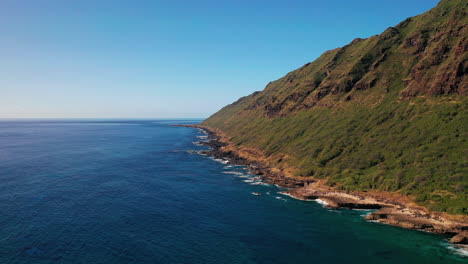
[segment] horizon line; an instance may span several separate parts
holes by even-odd
[[[111,117],[82,117],[84,118],[78,117],[16,117],[18,118],[12,117],[13,118],[5,117],[0,117],[0,121],[5,120],[202,120],[207,119],[207,117],[193,118],[184,118],[180,117],[176,118],[165,117],[143,118],[133,117],[129,118]]]

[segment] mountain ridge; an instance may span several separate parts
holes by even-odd
[[[232,143],[240,147],[257,149],[263,153],[271,167],[290,172],[290,176],[310,177],[316,179],[326,179],[330,185],[345,190],[379,190],[399,193],[413,197],[419,203],[433,210],[457,214],[468,214],[466,189],[468,172],[466,159],[468,122],[467,110],[468,80],[468,20],[467,15],[468,3],[460,0],[442,0],[436,7],[420,15],[409,18],[377,35],[364,39],[357,38],[343,47],[327,51],[314,61],[303,66],[268,84],[263,90],[244,97],[225,107],[203,122],[202,125],[224,132]]]

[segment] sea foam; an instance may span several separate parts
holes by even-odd
[[[327,202],[321,199],[315,199],[315,203],[316,202],[324,206],[327,206],[329,204]]]
[[[234,171],[223,171],[225,172],[221,172],[225,174],[230,174],[243,176],[244,174],[240,172]]]
[[[450,244],[446,246],[448,248],[455,253],[464,257],[468,257],[468,247],[463,245],[457,246],[459,245],[450,245]]]

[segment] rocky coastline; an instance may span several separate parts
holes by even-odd
[[[265,182],[289,189],[284,193],[299,200],[319,200],[326,208],[341,209],[364,209],[375,210],[365,217],[368,220],[415,230],[425,231],[444,235],[451,236],[450,243],[457,244],[468,251],[468,217],[455,218],[443,213],[432,212],[423,207],[414,204],[409,198],[387,193],[371,192],[343,192],[328,186],[321,180],[298,178],[286,176],[280,171],[275,171],[260,159],[251,157],[241,153],[237,147],[230,143],[221,131],[216,131],[208,127],[200,125],[176,125],[178,126],[195,128],[203,130],[207,135],[207,139],[198,143],[210,148],[198,153],[210,156],[216,159],[221,159],[231,164],[246,166],[252,174],[259,176]]]

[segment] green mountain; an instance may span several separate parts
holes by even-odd
[[[239,99],[208,118],[202,125],[224,132],[235,146],[255,149],[262,152],[267,163],[272,167],[281,169],[293,176],[307,176],[316,179],[327,179],[327,183],[342,190],[378,190],[398,193],[414,197],[415,201],[435,211],[444,211],[454,214],[468,214],[468,195],[466,189],[468,185],[468,136],[467,100],[468,90],[468,0],[442,0],[435,8],[421,15],[409,18],[394,27],[389,28],[381,34],[365,39],[356,39],[346,46],[328,51],[312,62],[267,85],[264,90]]]

